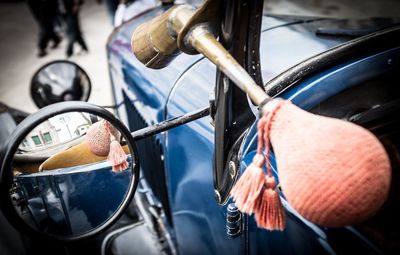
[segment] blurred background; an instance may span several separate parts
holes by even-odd
[[[38,48],[39,26],[29,5],[33,2],[41,2],[42,0],[23,1],[11,0],[6,1],[0,0],[0,102],[12,107],[31,113],[37,110],[31,98],[29,89],[31,78],[42,65],[54,60],[64,59],[68,58],[67,47],[68,41],[67,24],[62,23],[55,27],[56,34],[61,36],[61,40],[55,49],[50,48],[56,43],[50,41],[44,55]],[[112,105],[112,96],[107,67],[106,44],[108,36],[113,30],[112,20],[107,4],[108,0],[87,0],[79,6],[78,15],[81,32],[88,48],[88,52],[76,43],[73,53],[68,59],[80,65],[89,75],[92,85],[92,91],[88,102],[100,105]],[[266,0],[264,6],[265,12],[275,14],[292,14],[306,16],[341,17],[363,18],[368,17],[400,17],[400,0],[381,0],[377,1],[353,0]],[[160,4],[158,0],[136,0],[126,4],[136,4],[135,11],[139,12],[153,5]],[[185,1],[197,5],[202,1]],[[69,2],[66,0],[47,0],[57,2]]]
[[[15,1],[4,1],[0,2],[0,35],[2,39],[0,43],[0,102],[27,112],[35,112],[37,108],[30,97],[30,93],[29,89],[31,78],[38,69],[44,64],[53,60],[66,59],[66,49],[68,40],[65,31],[57,32],[61,35],[62,40],[56,49],[47,49],[47,55],[38,59],[38,53],[37,44],[39,31],[39,27],[32,14],[28,6],[27,1]],[[75,45],[74,54],[70,59],[80,65],[89,75],[92,85],[92,91],[89,102],[101,105],[110,105],[112,99],[110,85],[107,68],[106,49],[105,47],[107,39],[113,28],[107,13],[104,3],[98,4],[96,0],[87,0],[81,7],[79,14],[81,30],[89,50],[87,53],[80,50],[80,46]]]

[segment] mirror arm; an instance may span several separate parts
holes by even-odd
[[[207,107],[197,110],[193,112],[182,115],[156,124],[133,132],[131,134],[133,138],[135,141],[143,139],[148,137],[165,131],[182,125],[209,115],[210,113],[210,109],[207,105]]]

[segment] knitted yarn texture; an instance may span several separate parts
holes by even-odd
[[[89,148],[92,153],[98,156],[106,156],[109,154],[111,141],[110,134],[106,126],[107,125],[105,120],[101,120],[93,124],[88,130],[85,138],[85,142],[87,143]],[[120,134],[118,130],[114,127],[112,125],[108,125],[111,133],[112,133],[118,142],[120,139]]]
[[[350,122],[316,115],[305,111],[287,101],[283,101],[271,122],[270,139],[275,154],[281,187],[284,194],[289,203],[305,218],[317,224],[329,227],[339,227],[360,222],[374,215],[383,204],[387,198],[391,180],[391,170],[389,158],[383,146],[375,136],[367,130]]]

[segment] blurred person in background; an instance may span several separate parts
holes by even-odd
[[[158,5],[162,3],[162,1],[158,0],[122,0],[118,1],[120,2],[114,15],[114,27],[118,27],[119,26],[124,22],[134,16],[149,9],[153,8]]]
[[[118,5],[123,1],[117,0],[105,0],[105,2],[112,25],[114,24],[114,19],[115,13],[118,7]]]
[[[67,58],[70,58],[73,54],[74,43],[77,42],[81,47],[82,51],[88,52],[88,48],[82,36],[82,33],[80,27],[78,15],[82,4],[83,4],[83,0],[61,0],[60,3],[61,12],[65,14],[64,15],[67,27],[68,42],[67,46],[66,53]]]
[[[114,27],[119,27],[122,23],[143,12],[159,5],[169,5],[174,3],[179,4],[191,3],[191,0],[119,0],[119,3],[113,17],[114,23],[113,22]],[[201,2],[203,0],[194,0],[195,3]]]
[[[53,41],[52,48],[56,48],[61,41],[61,37],[55,33],[54,27],[57,11],[58,6],[57,1],[53,0],[28,0],[27,2],[28,6],[39,26],[38,48],[39,50],[37,57],[42,57],[48,54],[46,50],[49,42],[49,40]]]
[[[149,9],[150,6],[153,7],[157,6],[158,4],[165,3],[172,3],[175,1],[173,0],[104,0],[107,11],[112,25],[115,27],[119,26],[122,23],[125,10],[128,5],[135,5],[135,9],[137,9],[138,10],[134,13],[139,13],[147,9]],[[97,0],[98,4],[102,3],[103,0]]]
[[[105,1],[105,5],[107,9],[108,14],[111,21],[111,24],[114,25],[114,16],[119,4],[120,4],[121,1],[119,0],[103,0]],[[100,0],[97,0],[97,3],[101,4],[104,1]]]

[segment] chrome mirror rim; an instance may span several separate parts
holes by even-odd
[[[110,112],[99,106],[85,102],[77,101],[69,101],[67,102],[61,102],[46,106],[37,112],[29,116],[18,125],[7,141],[1,152],[0,187],[0,206],[1,210],[8,220],[14,224],[19,230],[44,237],[48,237],[62,241],[76,241],[88,238],[98,234],[104,231],[118,220],[130,203],[136,191],[139,179],[140,169],[137,149],[136,144],[127,127]],[[135,155],[132,159],[132,173],[133,177],[126,194],[125,198],[115,213],[102,224],[90,231],[74,236],[59,236],[41,232],[31,227],[18,215],[13,206],[9,191],[12,186],[13,178],[11,169],[15,153],[20,144],[29,132],[38,125],[49,118],[56,116],[56,115],[76,111],[94,114],[109,121],[119,130],[126,140],[132,154]]]

